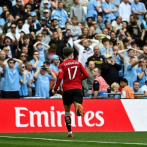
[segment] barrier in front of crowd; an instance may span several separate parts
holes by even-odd
[[[85,113],[84,117],[77,117],[74,112],[74,106],[72,106],[71,114],[72,126],[72,130],[76,132],[86,132],[91,131],[89,132],[102,131],[147,131],[147,99],[134,99],[136,100],[126,99],[122,100],[118,99],[84,99],[83,105],[85,109]],[[61,99],[39,99],[33,100],[29,99],[19,100],[16,99],[12,100],[4,100],[0,99],[0,133],[5,133],[28,132],[67,132],[64,120],[64,111],[63,104]]]

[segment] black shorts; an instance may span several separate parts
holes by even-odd
[[[78,103],[82,104],[83,100],[83,91],[80,89],[70,89],[72,90],[68,90],[63,93],[63,104],[68,106],[72,104],[74,101]]]
[[[19,99],[20,98],[19,93],[19,91],[4,91],[5,95],[5,97],[3,98],[8,99]]]

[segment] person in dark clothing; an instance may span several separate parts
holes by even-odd
[[[116,45],[117,41],[116,34],[114,31],[111,31],[110,35],[111,39],[110,37],[110,42],[114,43],[113,44],[113,46]]]
[[[87,66],[90,61],[94,61],[95,65],[95,67],[99,68],[100,70],[101,68],[101,66],[105,61],[104,57],[99,55],[100,53],[99,47],[97,46],[95,46],[93,50],[94,50],[94,55],[90,56],[87,60],[86,64]]]
[[[25,5],[30,4],[31,6],[31,11],[35,11],[38,7],[38,5],[35,0],[29,0],[29,2]]]
[[[22,1],[20,0],[16,0],[16,5],[12,7],[12,13],[14,17],[18,14],[20,14],[22,10]]]
[[[103,63],[101,67],[101,74],[103,78],[104,78],[108,85],[110,85],[115,82],[119,83],[119,76],[118,71],[121,70],[121,66],[120,65],[115,63],[112,59],[111,55],[107,54],[105,58],[106,58],[106,63]]]
[[[142,42],[141,39],[142,33],[144,29],[144,26],[142,22],[138,20],[137,16],[133,14],[131,15],[130,16],[130,23],[128,24],[127,31],[131,37],[135,38],[136,43],[140,46],[142,46]]]

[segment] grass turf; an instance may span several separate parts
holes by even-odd
[[[147,146],[147,132],[75,132],[73,133],[74,137],[72,138],[66,138],[67,133],[14,133],[4,134],[0,134],[0,147],[128,147]],[[3,136],[8,136],[15,137],[17,138],[12,138],[2,137]],[[20,137],[19,139],[16,137]],[[22,137],[24,137],[24,138],[20,138]],[[34,138],[39,138],[37,139]],[[51,139],[49,140],[46,139]],[[89,141],[94,141],[92,142]]]

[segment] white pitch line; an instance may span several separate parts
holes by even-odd
[[[10,138],[21,139],[36,140],[42,140],[51,141],[66,142],[75,142],[86,143],[84,142],[89,143],[93,143],[108,144],[120,144],[135,145],[147,145],[147,143],[134,143],[120,142],[111,142],[97,141],[87,141],[73,140],[66,140],[56,139],[42,138],[38,138],[26,137],[22,137],[8,136],[0,136],[0,138]]]

